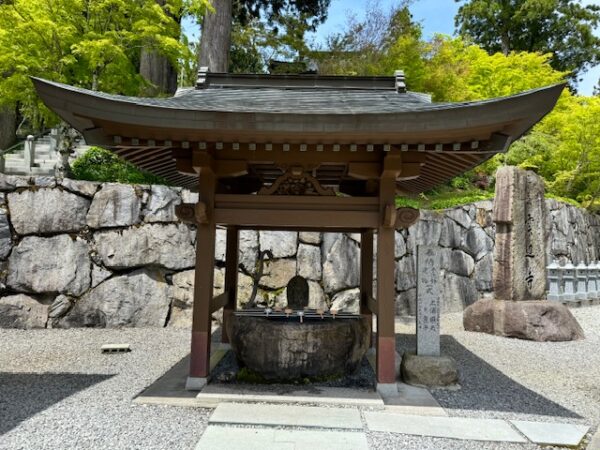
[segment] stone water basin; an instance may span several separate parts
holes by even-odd
[[[349,319],[306,320],[302,323],[297,319],[273,319],[262,317],[232,315],[227,325],[227,331],[231,345],[239,364],[261,375],[267,380],[279,381],[296,380],[304,378],[319,379],[342,376],[356,371],[370,344],[371,328],[369,320],[364,317]]]

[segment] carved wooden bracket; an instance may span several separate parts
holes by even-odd
[[[258,193],[260,195],[303,195],[326,196],[334,196],[336,192],[332,189],[322,187],[316,178],[305,172],[303,168],[298,166],[293,166],[277,179],[271,186],[262,188]]]
[[[388,228],[392,228],[395,226],[397,213],[396,214],[396,209],[394,205],[390,204],[388,204],[385,208],[383,222],[383,227]]]
[[[180,204],[175,207],[175,211],[176,215],[181,221],[185,223],[204,224],[208,223],[208,219],[206,203],[199,202],[195,204],[187,203]]]
[[[403,207],[396,209],[395,229],[403,229],[408,228],[418,221],[420,216],[420,212],[418,209],[407,207]]]

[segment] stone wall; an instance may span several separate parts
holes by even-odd
[[[178,222],[173,211],[178,203],[195,201],[195,194],[177,188],[94,183],[43,177],[26,178],[1,175],[0,183],[0,327],[153,326],[190,327],[195,240],[195,227]],[[265,261],[257,297],[260,304],[285,304],[285,285],[292,276],[300,274],[309,280],[311,306],[357,311],[359,292],[360,235],[351,234],[242,231],[240,235],[240,266],[238,299],[242,305],[251,295],[259,252],[270,249],[274,259]],[[397,315],[415,314],[415,270],[416,246],[423,243],[438,243],[441,248],[443,284],[443,311],[457,311],[491,293],[495,227],[492,220],[492,201],[486,201],[439,212],[422,211],[422,220],[409,229],[397,232],[396,249]],[[548,200],[553,238],[548,243],[548,253],[562,260],[589,262],[600,257],[600,219],[574,207]],[[215,294],[223,291],[225,232],[218,230],[215,257]]]

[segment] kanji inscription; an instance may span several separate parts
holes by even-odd
[[[417,250],[417,354],[423,356],[440,356],[440,263],[437,247],[431,246],[419,246]]]

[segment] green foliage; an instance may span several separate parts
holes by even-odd
[[[470,188],[466,190],[451,188],[447,188],[439,190],[433,191],[419,195],[417,198],[399,197],[396,198],[396,207],[410,207],[419,209],[440,210],[484,200],[492,199],[495,193],[491,190],[483,190]]]
[[[551,54],[551,64],[556,70],[570,72],[574,79],[577,75],[600,61],[600,38],[594,35],[594,30],[600,22],[600,5],[583,5],[577,0],[455,0],[462,3],[455,20],[460,34],[471,38],[491,54],[501,52],[506,55],[513,51],[537,52]]]
[[[168,185],[168,182],[162,178],[141,170],[132,164],[122,159],[115,154],[107,150],[97,147],[92,147],[87,151],[75,160],[72,166],[73,175],[75,179],[105,182],[114,182],[136,184],[157,184]]]
[[[14,0],[0,3],[0,94],[0,105],[18,105],[22,114],[38,129],[55,124],[57,119],[40,103],[35,94],[29,76],[36,76],[87,88],[128,95],[138,95],[144,91],[147,82],[138,74],[141,48],[150,49],[169,58],[176,67],[179,61],[194,57],[186,46],[179,41],[180,29],[177,18],[186,13],[200,14],[209,0],[165,0],[162,8],[156,0]]]

